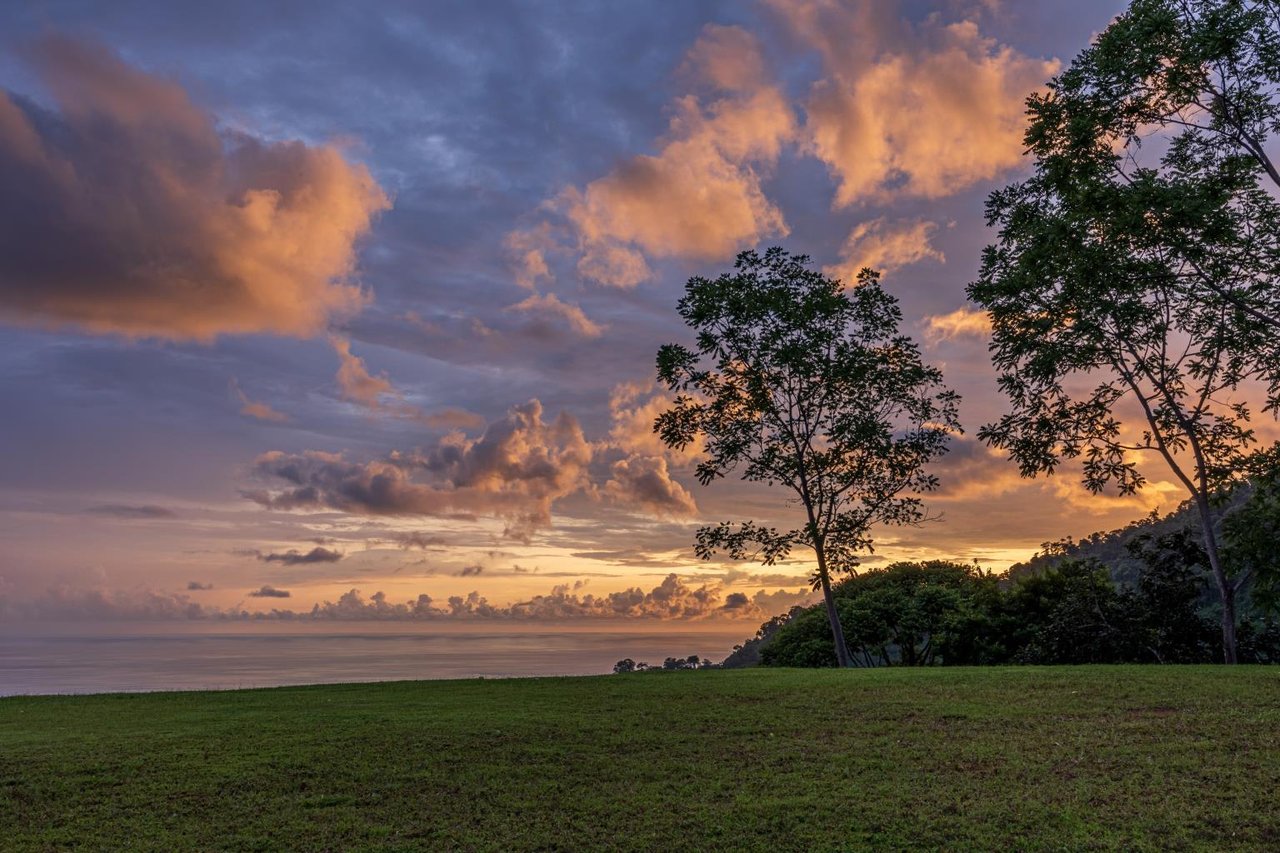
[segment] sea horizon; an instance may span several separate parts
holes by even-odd
[[[621,631],[612,626],[428,625],[377,622],[275,625],[222,623],[151,623],[25,625],[19,635],[12,624],[0,631],[0,696],[227,690],[343,683],[368,683],[389,681],[574,676],[612,673],[613,664],[627,657],[659,666],[665,658],[695,654],[719,662],[754,632],[746,624],[672,631],[653,626]]]

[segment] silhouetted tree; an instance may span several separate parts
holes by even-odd
[[[1137,0],[1043,94],[1030,97],[1027,144],[1037,163],[1033,177],[990,196],[988,222],[1000,226],[999,242],[985,252],[981,276],[969,289],[971,297],[990,311],[994,329],[993,356],[1013,412],[978,435],[1009,452],[1028,476],[1053,471],[1064,458],[1083,457],[1085,485],[1095,492],[1114,482],[1124,494],[1144,484],[1133,458],[1148,452],[1161,456],[1196,506],[1206,555],[1221,603],[1224,660],[1235,661],[1236,596],[1245,579],[1233,576],[1222,560],[1215,500],[1237,482],[1252,435],[1240,389],[1259,379],[1280,392],[1277,323],[1280,318],[1280,205],[1262,183],[1280,184],[1264,144],[1280,122],[1276,96],[1280,59],[1276,3],[1241,0]],[[1123,398],[1137,405],[1146,421],[1144,434],[1128,434],[1113,414]],[[1144,136],[1162,132],[1172,137],[1168,145],[1143,147]],[[1090,393],[1073,387],[1087,377],[1098,383]]]
[[[958,430],[956,394],[943,388],[941,371],[923,364],[915,343],[898,332],[902,312],[871,270],[863,270],[852,288],[807,267],[808,259],[773,247],[763,255],[750,251],[738,255],[733,272],[715,279],[691,278],[679,303],[679,314],[697,334],[695,349],[673,344],[662,346],[657,357],[658,379],[677,394],[673,407],[659,416],[654,427],[666,444],[679,448],[701,441],[705,453],[696,474],[704,486],[740,467],[743,480],[782,485],[792,492],[804,512],[803,525],[785,531],[748,522],[704,527],[697,533],[696,552],[707,560],[723,549],[733,559],[758,558],[767,565],[786,557],[796,545],[813,549],[817,564],[813,585],[821,588],[839,665],[852,666],[831,589],[832,576],[854,571],[858,553],[872,549],[872,524],[918,524],[925,516],[918,493],[936,488],[937,480],[923,466],[945,452],[949,436]]]

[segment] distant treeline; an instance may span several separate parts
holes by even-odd
[[[836,585],[835,595],[846,642],[858,666],[1116,663],[1209,663],[1223,660],[1217,609],[1198,532],[1185,509],[1164,518],[1152,516],[1113,532],[1047,544],[1036,557],[1000,576],[971,565],[942,561],[898,563],[858,574]],[[827,667],[836,665],[831,629],[822,605],[796,608],[763,624],[755,636],[740,646],[720,665],[728,668],[757,665]],[[1239,660],[1245,663],[1280,663],[1280,609],[1271,590],[1255,588],[1243,600],[1238,624]]]

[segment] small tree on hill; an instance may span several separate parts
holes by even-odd
[[[697,534],[696,553],[707,560],[723,549],[733,559],[760,558],[767,566],[785,558],[797,545],[814,550],[817,566],[812,583],[822,590],[839,666],[853,666],[832,593],[832,576],[855,571],[859,553],[872,550],[871,528],[877,524],[917,524],[926,518],[919,495],[938,486],[924,466],[945,452],[950,435],[960,430],[957,418],[958,395],[942,386],[942,372],[923,363],[916,345],[898,330],[902,315],[895,299],[881,287],[877,273],[864,269],[852,288],[807,267],[808,259],[773,247],[763,255],[750,251],[739,254],[732,274],[689,280],[677,310],[698,337],[694,350],[674,343],[661,347],[657,359],[658,379],[677,394],[674,405],[656,419],[655,430],[666,444],[679,449],[701,440],[705,454],[696,471],[703,486],[740,468],[741,479],[786,487],[803,511],[802,525],[785,531],[748,521],[704,527]]]

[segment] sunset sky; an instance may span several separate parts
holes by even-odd
[[[697,524],[733,519],[792,525],[782,492],[724,481],[705,489],[692,477],[692,455],[664,450],[650,429],[665,400],[652,381],[658,345],[691,340],[674,308],[688,276],[724,272],[740,249],[782,245],[847,280],[863,265],[881,269],[923,351],[962,395],[966,434],[936,468],[944,486],[928,503],[941,520],[917,528],[880,530],[870,566],[898,559],[952,558],[1002,569],[1050,540],[1113,527],[1182,499],[1164,471],[1149,467],[1154,486],[1135,498],[1090,497],[1070,475],[1029,482],[972,436],[1003,409],[987,357],[985,323],[963,297],[990,234],[981,219],[985,194],[1027,172],[1022,150],[1023,102],[1124,8],[1121,0],[909,0],[620,3],[84,3],[39,1],[0,8],[0,564],[0,617],[15,619],[174,617],[275,609],[369,616],[401,604],[402,616],[569,620],[619,616],[743,621],[744,629],[808,596],[804,554],[777,567],[698,562],[691,549]]]

